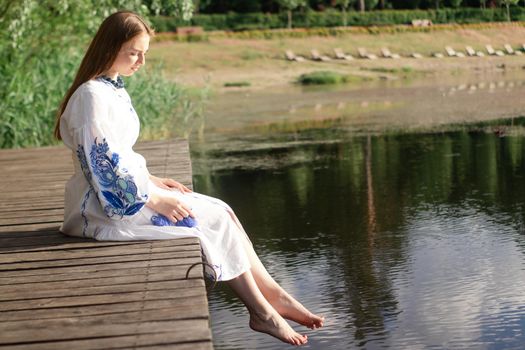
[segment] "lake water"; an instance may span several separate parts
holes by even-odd
[[[326,317],[325,328],[313,331],[294,325],[296,329],[309,335],[309,343],[303,349],[524,349],[525,338],[525,122],[519,115],[525,88],[517,76],[501,79],[492,92],[476,90],[476,108],[468,101],[470,88],[455,89],[444,111],[437,108],[454,83],[433,84],[415,83],[403,86],[371,86],[369,90],[333,91],[302,90],[293,92],[280,103],[279,91],[268,104],[269,92],[259,92],[260,99],[237,92],[214,103],[232,107],[217,108],[206,127],[192,141],[195,190],[224,199],[234,208],[250,236],[263,263],[280,284],[313,311]],[[220,285],[209,294],[215,349],[275,349],[290,348],[271,337],[251,331],[248,326],[248,315],[242,304],[225,285]],[[446,121],[463,122],[461,111],[467,113],[475,108],[486,120],[504,117],[514,117],[483,124],[445,125]],[[327,108],[336,102],[325,102],[316,111],[314,95],[329,101],[336,93],[346,106],[366,96],[368,104],[359,108]],[[411,108],[429,110],[417,132],[405,130],[412,121]],[[288,117],[290,100],[306,111],[313,105],[314,115]],[[435,94],[435,109],[419,104],[413,94],[423,90],[429,104]],[[243,112],[239,107],[244,99],[265,101]],[[497,105],[503,100],[513,102],[499,108],[478,106],[492,106],[488,97]],[[386,107],[379,96],[395,96]],[[395,102],[412,100],[412,105]],[[450,102],[465,91],[463,98]],[[402,127],[393,131],[392,124]]]

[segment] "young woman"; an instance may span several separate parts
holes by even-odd
[[[244,230],[230,207],[220,200],[193,192],[175,180],[155,177],[148,172],[144,158],[132,150],[139,133],[139,121],[120,76],[131,76],[143,66],[153,31],[141,18],[132,12],[123,11],[112,14],[104,20],[86,52],[73,83],[63,99],[57,118],[55,134],[74,154],[75,173],[66,185],[64,222],[60,230],[67,235],[95,238],[99,240],[138,240],[169,239],[181,237],[199,237],[205,257],[218,279],[227,282],[245,304],[250,314],[250,328],[267,333],[293,345],[301,345],[307,343],[307,336],[295,332],[283,318],[289,319],[312,329],[322,327],[324,319],[310,312],[278,285],[268,273],[258,258]]]

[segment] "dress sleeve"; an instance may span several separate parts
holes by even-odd
[[[123,145],[118,125],[113,122],[109,105],[103,96],[99,96],[94,92],[86,91],[77,98],[72,112],[79,118],[78,128],[73,131],[74,144],[77,145],[76,152],[83,174],[94,191],[104,212],[109,218],[117,220],[124,220],[140,211],[148,200],[149,174],[143,162],[137,160],[131,145]]]

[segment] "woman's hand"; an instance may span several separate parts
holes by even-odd
[[[157,187],[169,190],[178,190],[183,193],[188,193],[192,192],[191,190],[182,184],[170,178],[161,178],[151,175],[150,174],[150,179]]]
[[[162,196],[151,192],[148,202],[147,201],[146,206],[165,216],[167,218],[173,222],[179,221],[186,217],[190,216],[195,219],[195,217],[191,209],[187,205],[176,198],[172,196]]]

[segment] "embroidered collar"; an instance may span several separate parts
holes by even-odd
[[[124,87],[124,82],[120,76],[117,76],[117,80],[116,81],[108,77],[108,76],[103,75],[98,77],[105,82],[110,84],[117,89],[125,88]]]

